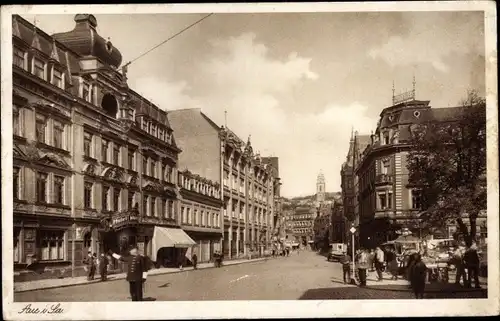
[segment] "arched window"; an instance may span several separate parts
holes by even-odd
[[[117,118],[118,108],[118,104],[116,98],[111,94],[105,94],[102,100],[101,105],[107,115],[113,117]]]

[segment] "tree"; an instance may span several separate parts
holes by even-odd
[[[409,183],[420,190],[422,199],[422,211],[419,217],[423,226],[440,228],[451,222],[455,221],[468,246],[475,240],[477,229],[476,221],[480,212],[486,209],[486,105],[485,100],[478,95],[476,91],[469,91],[466,98],[462,101],[460,107],[454,108],[452,117],[444,121],[432,120],[413,128],[411,142],[412,148],[408,156]],[[470,228],[464,223],[463,218],[468,218]]]

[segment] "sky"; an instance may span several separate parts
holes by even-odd
[[[199,108],[219,125],[225,123],[224,111],[227,111],[227,125],[245,141],[250,134],[254,150],[262,155],[279,157],[283,197],[315,194],[317,174],[323,171],[326,181],[326,190],[330,192],[340,191],[340,168],[346,157],[352,129],[364,135],[375,129],[381,110],[391,104],[393,81],[397,94],[411,89],[413,76],[416,80],[416,99],[430,100],[433,107],[455,107],[470,88],[485,94],[484,21],[483,12],[402,12],[324,13],[217,13],[130,65],[128,74],[129,86],[165,110]],[[136,14],[132,15],[96,15],[99,35],[111,40],[123,55],[123,63],[132,60],[194,22],[206,14]],[[71,30],[74,26],[73,15],[39,15],[22,15],[31,22],[36,18],[37,26],[49,34]]]

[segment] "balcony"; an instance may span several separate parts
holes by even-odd
[[[376,176],[375,185],[379,186],[382,185],[388,185],[393,183],[393,176],[385,174],[380,174]]]

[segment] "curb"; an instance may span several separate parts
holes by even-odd
[[[95,283],[99,283],[104,282],[99,279],[95,279],[97,280],[88,281],[81,283],[75,283],[59,285],[51,285],[34,289],[20,290],[14,290],[14,293],[20,293],[36,291],[42,290],[46,290],[58,288],[64,288],[68,287],[86,285]],[[263,261],[267,261],[267,258],[259,258],[230,264],[225,266],[226,267],[243,264],[254,263]],[[152,277],[160,275],[173,274],[185,272],[190,271],[195,271],[191,268],[188,270],[181,270],[171,271],[149,275],[149,277]],[[126,275],[124,276],[119,276],[112,278],[108,278],[106,282],[111,282],[125,279]],[[197,270],[202,270],[216,268],[212,265],[204,268],[200,268]]]
[[[444,289],[425,289],[425,293],[444,293],[467,292],[480,292],[484,291],[488,292],[486,287],[483,287],[479,289],[475,288],[466,288]],[[372,285],[369,286],[361,287],[360,288],[368,289],[376,291],[382,291],[405,292],[413,292],[412,289],[408,288],[407,285],[401,285],[401,288],[391,288],[383,286],[380,287],[376,287]]]

